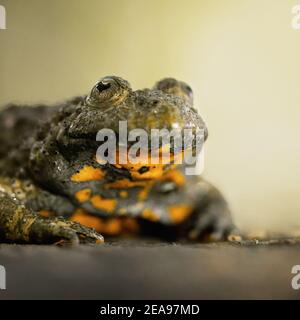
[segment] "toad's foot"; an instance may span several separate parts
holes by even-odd
[[[45,218],[30,210],[8,195],[0,191],[0,239],[6,242],[33,243],[37,244],[62,243],[68,243],[72,244],[85,243],[104,243],[104,238],[93,229],[83,226],[77,222],[69,221],[59,217],[53,217]]]
[[[236,238],[240,239],[240,233],[233,224],[231,218],[227,215],[220,212],[218,206],[210,205],[205,211],[198,215],[194,222],[192,227],[188,233],[188,238],[192,240],[202,239],[201,240],[212,242],[227,240],[231,241]]]
[[[64,243],[77,244],[81,243],[85,244],[88,243],[92,243],[99,244],[104,242],[104,238],[92,228],[86,227],[77,222],[69,221],[59,217],[51,218],[46,218],[37,216],[35,220],[31,227],[30,238],[34,241],[40,243],[47,243],[66,244]]]
[[[236,238],[240,238],[240,233],[233,223],[230,211],[227,203],[221,193],[214,187],[207,182],[203,180],[199,184],[199,194],[201,200],[190,222],[188,233],[188,238],[192,240],[198,240],[198,239],[210,241],[214,241],[231,240],[232,237]]]

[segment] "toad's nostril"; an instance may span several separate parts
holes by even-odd
[[[111,86],[111,84],[110,83],[100,82],[99,82],[96,87],[99,92],[101,92],[110,88]]]

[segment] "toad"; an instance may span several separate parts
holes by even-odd
[[[177,239],[202,240],[224,240],[233,232],[234,228],[228,204],[220,192],[200,175],[188,175],[185,170],[186,166],[175,161],[176,156],[182,153],[182,149],[169,147],[170,153],[170,163],[149,164],[146,160],[136,163],[119,161],[119,151],[115,163],[100,160],[97,156],[97,150],[104,142],[97,141],[97,134],[103,129],[108,129],[115,134],[118,143],[123,138],[120,132],[119,122],[126,121],[128,131],[141,128],[146,132],[156,129],[170,130],[174,128],[182,132],[187,128],[203,130],[204,140],[208,137],[206,125],[194,107],[192,89],[184,82],[169,78],[157,82],[152,89],[147,89],[134,91],[126,80],[115,76],[108,76],[99,80],[88,95],[76,97],[61,104],[49,106],[43,105],[29,106],[9,105],[4,107],[0,113],[0,125],[2,134],[0,138],[0,237],[1,241],[17,243],[103,243],[103,236],[121,237],[126,236],[155,236],[173,240]],[[151,137],[146,148],[151,153]],[[129,146],[122,149],[126,157]],[[159,146],[162,150],[165,146],[162,142]]]

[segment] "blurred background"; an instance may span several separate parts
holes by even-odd
[[[210,134],[205,151],[205,176],[222,190],[230,203],[238,226],[242,228],[266,228],[272,230],[280,230],[300,225],[300,107],[300,30],[293,30],[291,26],[292,15],[291,10],[296,0],[112,0],[0,0],[0,4],[5,6],[7,14],[7,30],[0,30],[0,105],[12,102],[54,102],[79,94],[87,93],[96,80],[105,75],[118,75],[128,79],[135,89],[150,87],[160,78],[171,76],[188,82],[194,90],[196,107],[207,122]]]

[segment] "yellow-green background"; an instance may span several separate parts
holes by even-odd
[[[245,228],[252,227],[286,228],[300,224],[300,32],[291,28],[291,8],[298,0],[108,0],[0,0],[7,10],[7,30],[0,30],[0,103],[16,102],[52,102],[78,94],[85,93],[100,76],[113,74],[122,76],[129,80],[135,88],[149,87],[161,77],[170,76],[187,81],[193,87],[197,108],[207,121],[210,134],[206,149],[206,177],[219,186],[230,201],[238,225]]]

